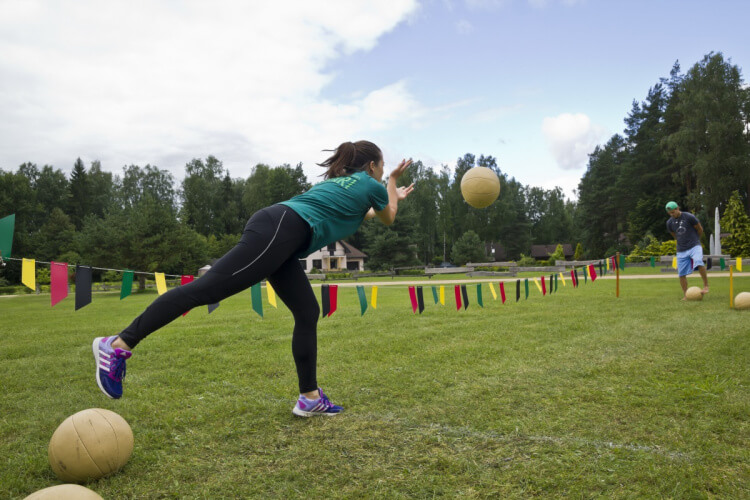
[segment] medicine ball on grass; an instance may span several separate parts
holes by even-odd
[[[64,481],[78,483],[100,478],[120,470],[127,462],[133,452],[133,434],[127,422],[117,413],[104,409],[87,409],[74,414],[63,421],[54,433],[50,441],[48,451],[49,463],[57,477]]]
[[[750,309],[750,292],[741,292],[736,295],[734,302],[734,308],[738,310],[745,310]]]
[[[698,301],[702,300],[703,296],[701,288],[694,286],[687,289],[685,293],[686,300],[694,301]]]
[[[101,496],[86,487],[74,484],[63,484],[39,490],[24,498],[24,500],[102,500]]]
[[[460,186],[462,195],[466,202],[471,206],[475,208],[484,208],[490,205],[498,198],[500,191],[500,182],[496,173],[488,167],[474,167],[467,171],[462,177]]]

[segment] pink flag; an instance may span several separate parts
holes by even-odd
[[[409,286],[409,294],[413,311],[415,313],[416,313],[417,307],[417,301],[415,287],[413,286]]]
[[[461,296],[461,290],[459,285],[455,285],[455,294],[456,306],[457,310],[460,310],[462,305]]]
[[[546,294],[545,277],[543,276],[541,277],[541,281],[542,291],[543,295],[547,295]]]
[[[597,276],[594,265],[590,263],[589,268],[589,274],[592,280],[592,282],[596,280]]]
[[[572,268],[570,272],[571,276],[571,279],[573,283],[573,286],[576,287],[578,286],[577,281],[575,275],[575,273],[573,269]]]
[[[193,281],[195,276],[191,275],[181,275],[181,280],[180,285],[184,285]],[[182,314],[183,318],[189,311],[186,311],[186,312]]]
[[[51,280],[51,306],[55,305],[68,296],[68,282],[67,263],[63,263],[51,262],[50,276]]]
[[[504,284],[505,283],[501,282],[499,284],[501,295],[503,305],[504,304],[506,300],[506,296],[504,288]]]
[[[338,285],[330,285],[329,293],[330,305],[330,310],[328,315],[329,317],[336,311],[337,307],[337,293]]]

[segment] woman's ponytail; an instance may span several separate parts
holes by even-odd
[[[323,175],[325,179],[347,176],[359,171],[364,171],[371,162],[377,163],[382,160],[382,152],[374,143],[367,141],[362,140],[355,142],[345,142],[341,144],[334,150],[324,150],[334,152],[334,154],[318,165],[327,169]]]

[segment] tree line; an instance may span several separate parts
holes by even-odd
[[[665,201],[673,200],[697,215],[710,235],[715,207],[724,213],[733,194],[740,208],[730,225],[750,234],[750,223],[745,227],[750,200],[750,143],[748,129],[750,94],[739,69],[719,53],[710,53],[683,75],[677,62],[667,78],[660,78],[641,103],[636,100],[625,121],[626,129],[592,151],[587,169],[580,182],[577,201],[567,200],[560,188],[548,189],[524,185],[501,170],[495,157],[467,153],[458,159],[454,169],[444,166],[436,170],[417,160],[402,179],[405,184],[415,182],[416,190],[400,205],[397,220],[390,228],[369,220],[349,240],[368,255],[367,266],[374,270],[403,266],[527,258],[532,244],[572,243],[585,258],[597,258],[671,239],[665,228]],[[97,160],[86,167],[79,158],[68,175],[54,166],[24,163],[14,171],[0,170],[0,217],[16,213],[14,255],[104,267],[175,274],[190,273],[226,252],[238,241],[247,219],[257,210],[301,193],[312,187],[301,166],[257,164],[247,178],[234,178],[218,158],[211,156],[186,163],[183,179],[177,184],[171,173],[156,166],[125,165],[119,175],[105,171]],[[465,204],[460,193],[460,180],[465,172],[476,165],[491,168],[501,179],[501,196],[487,209],[475,209]],[[20,266],[11,266],[0,273],[0,279],[18,283]],[[500,249],[493,256],[489,248]]]

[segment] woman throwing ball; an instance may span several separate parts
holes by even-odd
[[[131,357],[133,349],[147,336],[194,307],[215,303],[244,290],[266,278],[294,316],[292,351],[298,376],[300,396],[292,412],[298,416],[335,415],[343,411],[342,407],[331,403],[318,385],[316,375],[317,353],[317,323],[320,312],[317,300],[298,259],[354,233],[364,220],[377,217],[386,225],[393,224],[398,210],[398,203],[412,192],[414,186],[397,187],[396,182],[411,164],[411,160],[402,160],[388,177],[387,188],[380,184],[385,170],[382,151],[370,141],[344,142],[320,166],[327,168],[323,181],[302,194],[256,212],[247,223],[239,243],[213,265],[205,275],[190,283],[171,290],[159,297],[127,327],[115,336],[95,338],[92,346],[96,364],[96,378],[99,388],[110,398],[120,398],[123,393],[122,381],[125,375],[126,360]]]

